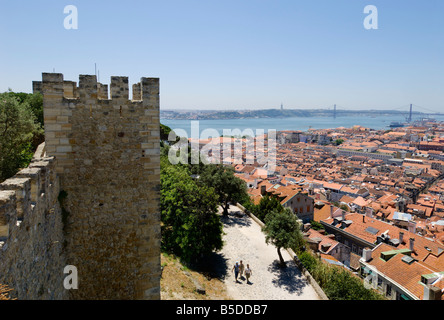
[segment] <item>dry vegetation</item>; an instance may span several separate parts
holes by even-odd
[[[0,300],[11,300],[9,293],[13,290],[4,285],[0,284]]]
[[[161,282],[161,300],[227,300],[231,299],[228,295],[224,282],[216,277],[211,277],[201,272],[189,269],[181,264],[177,257],[172,255],[162,254],[161,259],[162,266],[163,268]],[[205,290],[205,294],[201,294],[196,291],[196,282]]]

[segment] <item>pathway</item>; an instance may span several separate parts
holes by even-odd
[[[236,300],[319,300],[320,298],[298,268],[286,250],[281,250],[283,257],[287,264],[287,268],[282,269],[278,267],[278,255],[275,246],[265,244],[265,236],[259,225],[246,215],[236,206],[231,206],[229,210],[230,213],[228,217],[221,217],[224,224],[224,238],[225,243],[224,247],[220,253],[223,257],[226,263],[227,271],[225,278],[228,294]],[[251,283],[247,284],[246,280],[241,280],[236,284],[234,274],[231,270],[235,262],[242,260],[245,266],[249,264],[252,270]]]

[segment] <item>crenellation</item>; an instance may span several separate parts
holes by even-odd
[[[152,109],[145,111],[156,111],[155,107],[159,102],[159,78],[141,78],[141,81],[132,85],[132,100],[129,100],[129,84],[128,77],[118,76],[112,76],[110,85],[97,82],[97,77],[94,75],[79,75],[79,85],[74,81],[67,81],[63,79],[63,74],[55,73],[42,73],[42,81],[33,81],[33,92],[39,92],[44,93],[49,108],[45,108],[45,114],[52,116],[63,115],[68,112],[71,116],[71,109],[82,107],[86,107],[89,105],[96,107],[111,105],[118,101],[122,106],[122,108],[126,108],[132,104],[138,107],[142,101],[144,106],[149,105]],[[68,105],[69,108],[60,109],[60,105]],[[158,112],[153,115],[159,116]],[[57,105],[57,108],[51,108]],[[114,102],[109,100],[115,100]]]
[[[16,209],[17,215],[15,219],[20,220],[24,219],[25,212],[27,212],[26,203],[30,203],[31,187],[31,178],[16,178],[14,177],[7,180],[0,184],[0,191],[16,191],[16,198],[17,204]]]
[[[44,105],[47,105],[48,109],[51,109],[58,106],[57,105],[63,100],[64,92],[63,74],[58,74],[42,73],[42,85],[43,101]],[[44,111],[44,116],[46,116],[45,109]]]
[[[98,99],[103,100],[107,100],[109,99],[108,94],[108,86],[107,84],[97,83],[98,93]]]
[[[143,77],[141,80],[141,84],[142,100],[144,103],[144,105],[151,109],[158,110],[157,105],[158,107],[160,103],[159,98],[159,78],[151,78]]]
[[[63,84],[64,82],[63,74],[59,73],[42,73],[42,82],[44,83]]]
[[[142,91],[141,82],[139,82],[134,84],[133,83],[132,90],[132,100],[134,101],[138,101],[142,100]]]
[[[77,83],[72,81],[64,81],[64,97],[73,99],[77,98]]]
[[[79,80],[78,95],[80,99],[83,103],[94,104],[96,103],[98,96],[98,90],[97,77],[94,75],[79,75]]]
[[[42,81],[32,81],[32,85],[33,93],[38,93],[43,94]]]
[[[39,168],[28,167],[18,172],[15,176],[15,177],[24,178],[29,178],[31,182],[30,196],[31,202],[32,203],[37,203],[40,197],[41,191],[42,193],[41,169]]]
[[[112,100],[128,100],[129,98],[129,92],[128,77],[114,76],[112,76],[111,79],[110,89],[111,97]]]

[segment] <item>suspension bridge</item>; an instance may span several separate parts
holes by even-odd
[[[418,116],[422,118],[429,118],[432,116],[440,115],[444,115],[444,114],[431,109],[427,107],[421,106],[414,104],[409,104],[397,107],[389,108],[383,110],[379,109],[360,110],[353,108],[341,106],[335,104],[330,106],[324,107],[324,108],[331,112],[332,117],[335,118],[341,115],[352,112],[362,112],[371,113],[375,115],[391,114],[398,115],[404,115],[406,123],[410,123],[414,120],[414,116]]]

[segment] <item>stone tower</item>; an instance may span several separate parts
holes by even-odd
[[[140,82],[132,86],[133,99],[129,101],[129,86],[127,77],[111,77],[110,94],[108,99],[108,86],[97,82],[96,76],[80,75],[78,88],[76,82],[64,81],[62,73],[43,73],[41,83],[36,82],[32,85],[43,93],[46,150],[48,156],[55,156],[57,172],[60,178],[60,188],[66,196],[62,203],[65,216],[65,252],[68,264],[76,267],[78,272],[78,290],[70,289],[70,299],[160,299],[160,210],[159,206],[160,176],[159,78],[142,78]]]

